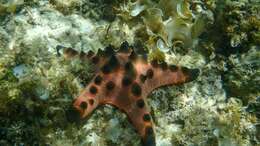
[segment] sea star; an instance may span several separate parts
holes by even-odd
[[[80,57],[90,59],[97,67],[95,76],[92,80],[86,87],[82,93],[77,97],[73,103],[73,107],[79,112],[81,118],[87,118],[99,105],[109,104],[116,107],[125,113],[130,121],[142,138],[142,142],[143,146],[156,146],[153,121],[147,104],[147,97],[149,93],[160,86],[171,85],[177,85],[194,80],[199,74],[199,69],[190,69],[183,67],[173,65],[169,65],[165,62],[157,62],[156,60],[148,62],[146,57],[144,55],[140,56],[134,50],[127,42],[123,42],[119,50],[115,52],[115,50],[111,45],[105,48],[104,51],[100,50],[96,55],[91,51],[86,54],[81,52]],[[77,54],[76,52],[70,49],[65,50],[65,56],[73,56]]]

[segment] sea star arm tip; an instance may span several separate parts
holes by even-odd
[[[93,94],[93,93],[91,95],[91,91],[92,92],[97,92],[93,90],[98,90],[95,87],[91,86],[89,88],[89,91],[84,91],[86,92],[81,93],[81,95],[77,97],[73,103],[73,107],[80,113],[80,118],[82,118],[82,119],[86,117],[92,113],[98,106],[99,105],[99,101]]]
[[[136,102],[132,104],[131,108],[127,108],[123,111],[127,114],[129,120],[135,128],[141,137],[143,146],[155,146],[155,137],[154,126],[152,118],[146,103],[144,99],[146,99],[143,97],[141,97],[135,101]]]

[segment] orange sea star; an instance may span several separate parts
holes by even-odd
[[[115,52],[115,49],[111,46],[106,47],[103,52],[100,49],[96,55],[92,52],[79,54],[82,58],[86,58],[92,61],[97,67],[95,76],[80,95],[74,100],[73,106],[80,114],[81,119],[88,116],[99,106],[105,104],[109,104],[116,107],[125,113],[130,121],[142,138],[143,146],[155,146],[155,137],[153,121],[151,117],[146,98],[151,91],[161,86],[170,85],[177,85],[194,80],[199,74],[199,69],[190,69],[183,67],[172,65],[168,65],[167,63],[154,61],[148,62],[146,57],[143,55],[139,55],[134,51],[133,47],[129,46],[127,42],[123,42],[119,50]],[[65,50],[65,55],[69,56],[77,54],[76,52],[69,50]]]

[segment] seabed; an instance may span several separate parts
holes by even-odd
[[[134,46],[139,52],[146,53],[149,59],[163,60],[170,64],[175,64],[200,69],[200,75],[195,81],[179,86],[168,86],[154,90],[149,96],[148,102],[150,106],[155,126],[156,146],[255,146],[260,145],[260,34],[260,1],[254,0],[115,0],[0,0],[0,146],[7,146],[109,146],[141,146],[141,139],[127,119],[126,115],[113,107],[107,105],[98,109],[85,121],[75,123],[68,120],[67,111],[75,98],[94,75],[93,64],[76,57],[67,59],[60,48],[69,47],[78,52],[98,51],[98,49],[103,49],[110,44],[117,47],[125,41]]]

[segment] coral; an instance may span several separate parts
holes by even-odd
[[[247,53],[240,55],[231,55],[229,58],[229,65],[231,69],[228,72],[225,76],[226,83],[225,81],[225,83],[230,94],[233,96],[241,98],[244,104],[247,105],[249,101],[254,99],[255,98],[251,99],[251,98],[258,94],[259,96],[260,92],[258,90],[259,85],[259,81],[260,69],[259,71],[260,65],[259,61],[260,53],[259,48],[255,47],[256,48],[251,48]]]
[[[219,22],[214,25],[215,30],[214,30],[209,34],[214,32],[218,35],[209,37],[214,39],[217,47],[216,52],[222,54],[226,56],[237,53],[243,52],[247,52],[251,47],[259,43],[259,34],[260,30],[259,19],[260,21],[259,14],[260,7],[259,6],[259,2],[255,1],[247,2],[249,1],[233,1],[229,0],[227,1],[219,1],[215,13],[217,13],[215,22]]]

